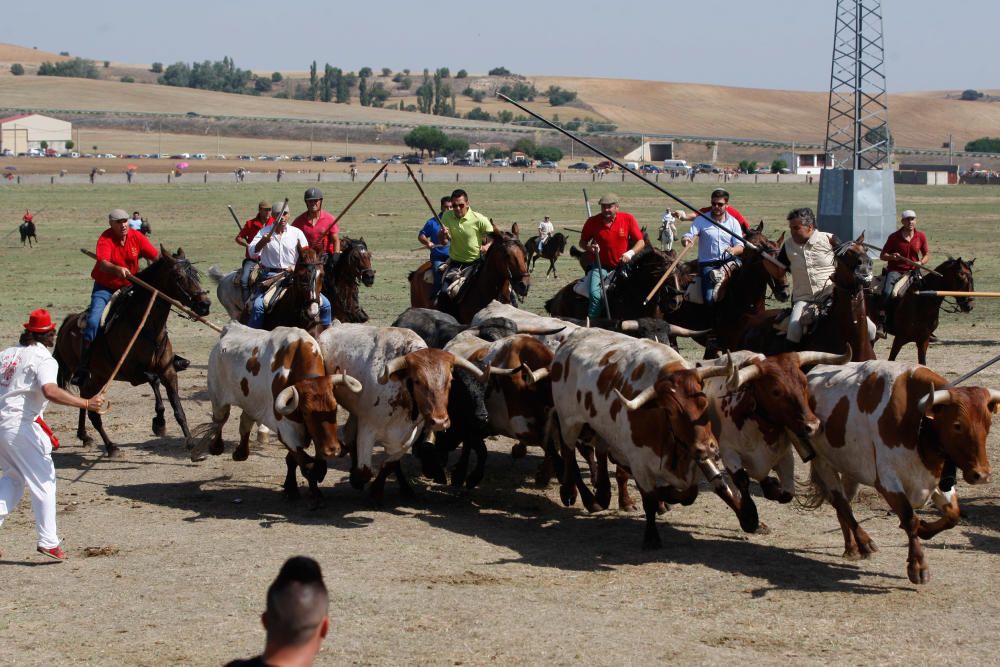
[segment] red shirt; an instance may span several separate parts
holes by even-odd
[[[750,228],[749,224],[738,210],[728,205],[726,208],[727,213],[737,220],[741,227],[744,233],[749,232]],[[711,210],[711,206],[699,209],[699,212],[708,214]]]
[[[929,247],[926,237],[922,231],[915,230],[912,238],[908,241],[903,238],[903,230],[901,229],[889,235],[882,250],[883,253],[897,253],[903,257],[918,262],[924,256],[929,254]],[[889,271],[900,272],[907,272],[913,269],[912,265],[894,260],[889,260],[887,267]]]
[[[245,224],[237,236],[237,238],[242,238],[249,244],[261,229],[267,224],[273,224],[274,218],[269,215],[266,223],[261,223],[257,217],[247,220]],[[249,248],[247,246],[245,253],[246,258],[250,259]]]
[[[623,254],[636,242],[642,238],[642,233],[636,220],[632,214],[619,211],[611,225],[606,225],[603,212],[593,216],[585,222],[581,235],[581,245],[586,245],[591,239],[595,239],[600,247],[599,255],[602,268],[612,268],[618,265]],[[592,253],[588,253],[588,261],[593,262]]]
[[[309,223],[308,212],[302,213],[292,222],[292,226],[299,228],[304,234],[311,248],[321,254],[325,252],[332,253],[334,249],[333,236],[339,234],[339,226],[332,215],[325,211],[321,211],[318,219],[315,224]],[[325,238],[325,243],[320,242]]]
[[[112,290],[118,290],[131,284],[128,280],[103,271],[98,267],[100,260],[108,261],[117,266],[126,268],[131,273],[136,275],[139,271],[139,256],[151,260],[155,260],[159,257],[159,253],[145,235],[140,232],[131,229],[127,229],[124,245],[115,241],[112,234],[113,230],[109,229],[102,233],[97,242],[96,251],[98,262],[92,271],[91,276],[98,284]]]

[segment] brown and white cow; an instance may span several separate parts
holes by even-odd
[[[698,494],[699,467],[712,482],[716,492],[737,512],[742,527],[750,533],[758,528],[756,514],[747,513],[712,463],[720,453],[707,416],[708,400],[703,391],[703,381],[709,377],[728,374],[731,368],[712,366],[694,369],[669,346],[604,330],[580,329],[571,334],[556,352],[550,372],[558,435],[566,468],[561,493],[564,504],[575,502],[575,490],[581,488],[574,449],[579,441],[589,442],[619,465],[627,468],[641,491],[646,520],[643,548],[658,548],[662,543],[654,522],[660,500],[690,504]],[[606,474],[598,482],[599,495],[611,493]],[[583,493],[585,505],[593,500]]]
[[[907,575],[914,584],[929,582],[929,567],[920,539],[928,539],[958,523],[959,505],[954,489],[942,493],[937,486],[947,459],[956,464],[969,484],[987,483],[991,471],[985,447],[994,412],[1000,407],[1000,392],[982,387],[960,387],[940,390],[948,381],[924,366],[903,362],[868,361],[835,367],[819,365],[808,374],[810,391],[815,400],[815,411],[824,423],[823,433],[812,441],[819,456],[812,462],[811,479],[814,486],[816,505],[825,500],[835,507],[844,537],[846,557],[868,556],[877,548],[854,516],[850,505],[859,484],[874,487],[888,502],[908,537]],[[930,524],[918,518],[914,510],[931,502],[942,511],[943,516]]]
[[[317,341],[302,329],[282,327],[269,331],[253,329],[232,321],[225,329],[209,356],[207,385],[212,407],[212,420],[199,444],[191,452],[192,461],[204,458],[203,445],[208,444],[210,453],[217,456],[223,452],[222,429],[229,417],[231,406],[241,407],[240,442],[233,454],[234,461],[248,458],[250,432],[255,422],[264,425],[274,432],[289,451],[285,491],[292,495],[298,494],[293,470],[297,464],[309,482],[310,492],[315,502],[319,497],[318,483],[325,477],[327,458],[341,453],[337,434],[335,389],[351,394],[362,391],[360,382],[346,374],[327,374]],[[305,451],[311,441],[315,443],[317,459],[313,460]]]
[[[749,502],[753,502],[746,492],[748,476],[760,483],[765,498],[783,503],[791,502],[795,491],[793,438],[807,441],[819,432],[822,423],[811,408],[807,377],[800,368],[817,364],[842,364],[848,362],[851,354],[849,349],[845,356],[813,351],[783,353],[769,357],[749,351],[738,351],[712,362],[715,366],[730,363],[739,371],[729,377],[714,377],[705,381],[704,390],[710,401],[709,412],[713,430],[719,442],[722,461]],[[770,476],[771,471],[777,472],[777,478]]]
[[[395,471],[404,493],[412,493],[399,466],[399,461],[425,429],[436,432],[449,426],[448,398],[453,366],[482,378],[482,371],[465,359],[441,350],[429,349],[421,338],[410,330],[392,327],[379,327],[362,324],[339,324],[321,333],[319,342],[328,373],[345,373],[360,380],[363,389],[355,394],[339,386],[334,393],[341,406],[350,413],[342,438],[352,453],[351,484],[359,488],[373,476],[373,447],[382,444],[386,457],[371,488],[373,498],[380,502],[387,473]]]

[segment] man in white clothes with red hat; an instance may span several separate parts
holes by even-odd
[[[21,499],[26,485],[30,495],[38,535],[37,552],[61,562],[66,558],[56,531],[56,477],[51,451],[58,444],[41,415],[50,400],[62,405],[96,411],[105,403],[101,396],[85,399],[69,393],[57,385],[58,364],[47,348],[55,342],[55,326],[47,310],[37,309],[31,313],[17,345],[0,351],[0,479],[0,525]]]

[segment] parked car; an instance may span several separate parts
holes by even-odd
[[[319,155],[315,155],[313,156],[312,156],[311,160],[317,162],[323,162],[327,161],[327,160],[326,156]]]
[[[528,158],[524,157],[517,157],[509,161],[509,166],[514,167],[522,167],[527,168],[532,166],[533,161]]]
[[[491,166],[500,167],[506,167],[510,166],[510,160],[507,158],[496,158],[491,161]]]
[[[387,161],[387,163],[391,165],[395,165],[402,164],[402,158],[395,156],[394,156]]]
[[[655,174],[663,172],[659,167],[649,164],[645,164],[640,167],[639,171],[643,173],[650,173]]]
[[[577,162],[569,165],[568,169],[581,170],[588,170],[592,167],[590,165],[584,162]]]
[[[307,158],[303,155],[299,154],[291,156],[291,161],[305,161],[306,159]]]
[[[425,163],[421,157],[417,156],[411,156],[404,159],[403,162],[405,164],[417,165],[421,165]]]
[[[721,173],[722,170],[710,163],[697,163],[694,168],[697,173]]]
[[[432,158],[429,164],[436,165],[446,165],[450,162],[446,156],[437,156]]]
[[[192,159],[199,160],[206,160],[207,158],[207,154],[201,153],[197,153],[192,155]]]
[[[382,164],[382,160],[376,157],[369,157],[363,161],[363,163],[368,164]]]
[[[343,163],[353,163],[357,162],[356,156],[348,155],[337,158],[336,162]]]
[[[456,160],[452,163],[456,166],[470,166],[473,164],[472,161],[467,158],[460,158]]]
[[[594,171],[600,171],[612,169],[613,165],[614,166],[612,162],[608,160],[605,160],[598,163],[593,167]]]
[[[237,159],[239,160],[246,161],[254,161],[255,157],[248,155],[239,155]]]
[[[558,163],[554,161],[550,161],[546,160],[547,161],[542,161],[538,164],[538,168],[549,169],[558,169]]]

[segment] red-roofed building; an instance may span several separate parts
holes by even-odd
[[[13,154],[26,153],[33,149],[42,150],[41,142],[46,142],[47,148],[61,152],[66,150],[66,142],[71,140],[73,126],[69,122],[39,114],[27,113],[0,118],[0,154]]]

